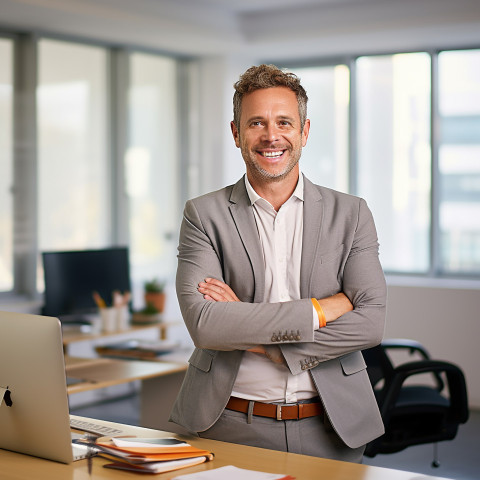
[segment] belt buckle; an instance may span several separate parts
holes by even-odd
[[[282,417],[282,407],[293,406],[298,405],[295,403],[289,403],[287,404],[277,404],[276,407],[276,420],[280,421],[283,420]]]

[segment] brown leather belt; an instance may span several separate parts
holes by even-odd
[[[303,403],[280,405],[270,403],[254,402],[253,411],[253,415],[271,418],[278,420],[296,420],[324,414],[323,413],[323,407],[321,403]],[[247,414],[250,401],[235,397],[230,397],[225,409],[237,411]]]

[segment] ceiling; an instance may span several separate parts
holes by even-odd
[[[329,56],[347,53],[378,51],[385,49],[407,50],[437,45],[480,46],[480,0],[189,0],[0,0],[0,28],[48,33],[87,38],[118,45],[132,45],[187,56],[216,55],[253,55],[267,59]]]

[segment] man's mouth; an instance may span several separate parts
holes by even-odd
[[[282,156],[285,151],[286,150],[278,150],[274,151],[259,151],[258,153],[264,157],[269,158],[277,158],[281,156]]]

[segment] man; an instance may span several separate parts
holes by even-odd
[[[234,185],[187,202],[180,235],[177,277],[177,292],[183,317],[196,348],[189,361],[189,368],[171,415],[171,420],[206,438],[355,462],[361,462],[365,444],[383,433],[383,427],[360,350],[374,346],[381,341],[384,328],[386,286],[378,255],[378,243],[372,216],[363,200],[312,184],[299,172],[299,158],[308,138],[310,123],[306,116],[306,93],[295,75],[285,73],[273,66],[262,65],[248,69],[235,85],[233,136],[246,164],[246,176]]]

